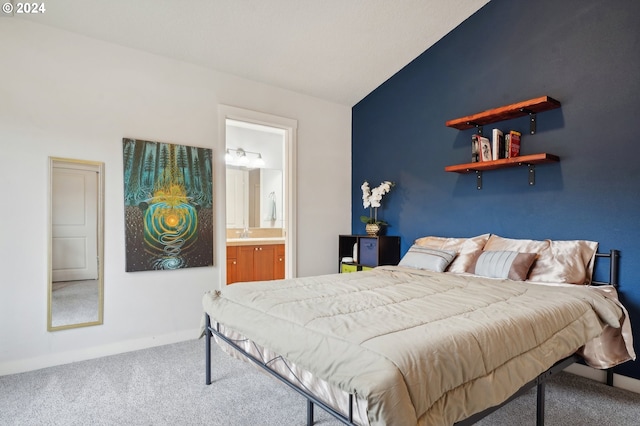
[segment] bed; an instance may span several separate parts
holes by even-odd
[[[307,424],[313,424],[313,406],[320,406],[345,424],[443,425],[472,423],[530,386],[539,386],[539,425],[543,423],[544,379],[580,358],[593,367],[605,369],[634,358],[629,321],[612,285],[592,286],[595,259],[608,258],[610,262],[607,284],[617,284],[617,251],[597,255],[597,243],[586,241],[515,240],[487,234],[470,238],[425,237],[417,239],[397,266],[381,266],[369,271],[273,281],[236,284],[204,295],[204,333],[206,337],[206,382],[211,383],[210,339],[216,339],[229,353],[252,362],[308,398]]]

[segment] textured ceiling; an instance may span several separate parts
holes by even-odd
[[[56,0],[45,2],[46,12],[40,15],[15,15],[20,19],[27,19],[101,40],[161,55],[350,106],[355,104],[484,5],[488,0],[138,0]]]

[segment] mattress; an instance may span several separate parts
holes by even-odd
[[[625,311],[613,297],[588,286],[553,286],[476,277],[472,275],[441,273],[389,266],[365,272],[239,284],[204,295],[204,310],[216,321],[288,360],[303,370],[366,403],[366,421],[371,424],[417,425],[448,425],[502,402],[557,361],[579,350],[607,329],[619,331],[625,319]],[[625,354],[615,354],[622,363]]]

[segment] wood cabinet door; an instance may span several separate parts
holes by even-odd
[[[231,266],[229,255],[227,261],[227,277],[228,283],[231,283],[230,271],[233,269],[235,273],[235,278],[233,282],[243,281],[258,281],[271,280],[279,278],[284,278],[284,245],[252,245],[237,247],[237,263]],[[278,247],[282,247],[279,252]],[[276,254],[281,253],[281,255]]]
[[[237,269],[237,275],[238,281],[254,281],[254,252],[257,246],[238,246]]]
[[[285,255],[284,244],[280,244],[275,246],[275,254],[274,275],[274,279],[285,279]]]
[[[231,284],[239,281],[238,276],[237,259],[233,258],[228,258],[227,261],[227,284]]]
[[[275,245],[265,245],[263,246],[256,246],[254,252],[254,260],[253,264],[254,268],[254,280],[274,280],[274,273]]]
[[[227,273],[227,284],[231,284],[239,281],[237,274],[238,269],[237,260],[237,247],[233,246],[227,246],[227,257],[226,261]]]

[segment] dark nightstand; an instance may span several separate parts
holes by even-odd
[[[400,260],[400,237],[396,236],[345,235],[339,235],[339,250],[338,254],[339,268],[339,272],[352,272],[370,269],[376,266],[385,265],[397,265]],[[354,245],[357,244],[357,248],[354,260]],[[343,261],[344,258],[351,258],[352,261]]]

